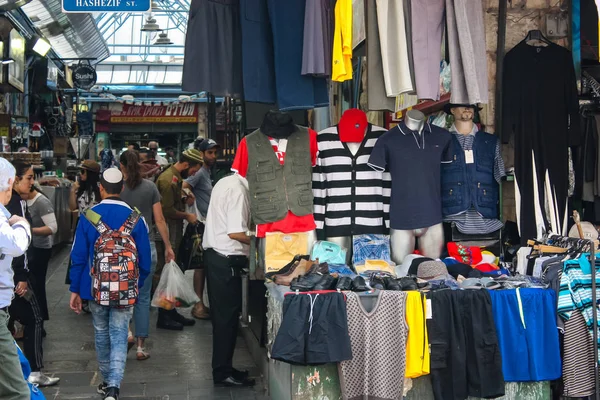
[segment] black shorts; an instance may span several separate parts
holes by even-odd
[[[283,319],[271,352],[271,358],[295,365],[315,365],[339,362],[352,359],[352,353],[348,329],[345,297],[342,293],[329,291],[297,293],[286,293],[283,306]]]

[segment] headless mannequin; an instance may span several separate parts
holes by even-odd
[[[443,249],[444,241],[443,224],[440,223],[433,226],[410,230],[400,230],[390,229],[390,235],[391,257],[396,264],[401,264],[406,256],[414,252],[416,242],[416,238],[419,238],[419,249],[422,255],[435,259],[439,258]],[[421,112],[417,110],[410,110],[406,115],[404,122],[409,129],[421,135],[425,124],[425,115]]]
[[[345,111],[341,118],[338,126],[340,141],[345,143],[352,155],[356,155],[364,139],[368,125],[367,116],[363,111],[356,109],[350,109]],[[342,237],[327,237],[326,240],[330,242],[335,243],[344,248],[347,249],[346,258],[347,263],[350,261],[352,253],[352,236],[344,236]]]
[[[297,129],[290,114],[288,113],[275,110],[272,110],[266,113],[260,128],[262,133],[280,143],[281,140],[287,140]],[[263,272],[265,267],[265,260],[266,238],[260,238],[258,243],[259,255],[259,265],[262,264]],[[316,241],[316,230],[308,232],[307,231],[309,247]],[[308,248],[307,253],[312,249]]]

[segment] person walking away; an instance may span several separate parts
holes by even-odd
[[[213,380],[215,384],[229,386],[253,386],[256,380],[248,378],[248,372],[233,369],[232,362],[238,331],[239,317],[242,305],[242,270],[248,267],[249,248],[251,237],[247,235],[250,219],[249,196],[248,184],[245,178],[235,174],[221,179],[213,188],[211,200],[208,210],[203,241],[205,267],[206,269],[209,299],[212,310],[211,317],[213,328],[213,354],[212,358]]]
[[[124,188],[120,197],[132,207],[137,209],[141,212],[149,227],[149,233],[152,239],[154,228],[152,224],[153,219],[156,227],[165,246],[165,263],[175,260],[175,255],[169,240],[169,234],[165,219],[163,215],[160,200],[160,195],[155,184],[142,178],[138,156],[134,151],[126,151],[120,155],[120,168],[124,177]],[[145,340],[149,335],[149,326],[152,280],[148,278],[140,289],[138,300],[134,308],[135,336],[137,340],[137,359],[141,361],[148,359],[149,355],[144,346]],[[150,277],[154,273],[157,261],[156,243],[150,239],[151,255],[151,262]]]
[[[53,206],[49,199],[38,190],[34,185],[31,189],[27,202],[28,209],[32,219],[31,229],[32,231],[32,243],[28,251],[29,263],[33,277],[34,293],[38,301],[44,322],[49,319],[46,290],[46,277],[50,258],[52,254],[52,235],[56,233],[58,229],[56,217],[54,211]]]
[[[203,160],[200,152],[194,149],[188,149],[182,153],[178,162],[172,165],[159,176],[156,183],[161,197],[161,207],[168,226],[170,243],[173,250],[177,252],[183,236],[183,219],[193,224],[197,222],[197,216],[192,213],[186,213],[183,197],[182,186],[183,180],[193,175],[201,168]],[[157,328],[171,330],[182,330],[184,326],[191,326],[195,324],[195,320],[186,318],[179,314],[176,309],[170,310],[159,308],[157,324]],[[158,261],[156,271],[154,275],[154,283],[158,284],[164,264],[164,258],[165,244],[161,241],[156,242]]]
[[[118,400],[120,387],[126,364],[128,328],[133,312],[133,306],[137,298],[139,287],[143,287],[150,270],[151,260],[151,252],[146,222],[138,212],[130,208],[119,196],[123,188],[123,174],[116,168],[109,168],[102,174],[100,184],[102,202],[88,210],[78,224],[71,256],[72,263],[70,293],[70,308],[79,314],[82,308],[82,299],[87,299],[92,313],[98,364],[104,381],[98,386],[98,392],[103,395],[105,400]]]
[[[71,211],[78,211],[80,218],[86,210],[99,203],[101,200],[99,189],[100,169],[100,165],[96,162],[92,160],[84,160],[79,168],[80,170],[77,181],[72,186],[70,195],[69,204]],[[83,302],[83,312],[90,313],[89,308],[85,299]],[[65,281],[66,285],[71,283],[69,278],[70,264],[69,265]]]
[[[156,141],[150,141],[148,145],[149,150],[152,152],[153,156],[152,158],[155,159],[158,164],[162,167],[167,166],[170,164],[168,160],[160,155],[158,153],[159,147],[159,143]]]
[[[8,319],[8,310],[14,295],[15,286],[13,279],[12,261],[14,257],[18,257],[24,255],[30,243],[31,238],[30,225],[24,217],[12,216],[5,206],[10,202],[16,173],[15,169],[5,158],[0,158],[0,252],[3,256],[0,260],[0,387],[0,399],[7,400],[29,400],[31,396],[21,368],[16,346],[7,325]]]
[[[198,172],[184,181],[183,186],[184,189],[189,188],[193,193],[195,197],[198,210],[202,217],[206,218],[207,213],[213,186],[211,176],[211,170],[216,163],[218,152],[220,145],[212,139],[206,139],[200,141],[193,146],[202,154],[203,160],[203,166]],[[192,316],[198,319],[204,320],[210,318],[209,309],[204,305],[203,300],[205,280],[205,273],[203,265],[198,265],[194,271],[194,289],[200,300],[192,310]]]
[[[9,309],[11,320],[19,321],[24,326],[23,347],[24,353],[31,367],[31,373],[28,379],[30,383],[35,384],[41,387],[52,386],[59,382],[60,378],[48,376],[42,373],[43,363],[43,344],[42,339],[44,335],[42,313],[30,279],[30,274],[27,257],[24,255],[13,259],[12,265],[14,273],[15,295]],[[27,218],[31,225],[31,218],[27,210],[26,202],[19,193],[29,196],[34,182],[34,173],[31,165],[15,160],[13,164],[16,170],[16,176],[11,199],[6,208],[13,215]]]

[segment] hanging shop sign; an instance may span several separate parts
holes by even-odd
[[[64,13],[83,13],[100,12],[104,13],[127,12],[149,12],[151,9],[151,0],[62,0],[62,8]]]
[[[97,74],[95,68],[90,65],[86,64],[80,64],[73,68],[72,77],[74,86],[79,89],[88,90],[96,84],[97,80]]]
[[[131,124],[154,123],[198,123],[198,111],[197,104],[193,103],[181,103],[162,106],[133,105],[124,104],[122,112],[112,112],[110,122],[114,124]]]

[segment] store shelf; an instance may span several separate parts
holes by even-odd
[[[407,111],[414,110],[418,110],[422,112],[427,115],[437,112],[443,109],[444,106],[450,102],[451,93],[447,93],[442,96],[439,100],[435,101],[430,100],[424,101],[418,104],[396,112],[395,119],[398,120],[402,119]]]

